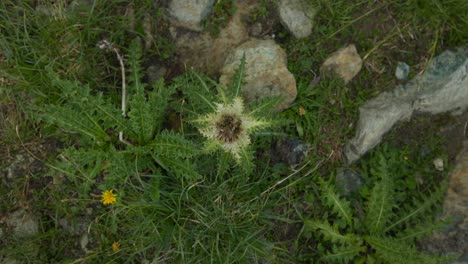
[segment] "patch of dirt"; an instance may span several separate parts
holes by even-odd
[[[441,138],[443,143],[443,152],[447,154],[450,163],[454,161],[464,146],[461,144],[468,136],[467,126],[468,118],[468,111],[466,111],[462,114],[457,116],[453,116],[449,114],[442,114],[434,116],[422,115],[414,117],[408,122],[399,123],[392,131],[388,138],[390,138],[391,143],[402,148],[408,145],[414,146],[424,144],[423,140],[429,136],[434,135]]]

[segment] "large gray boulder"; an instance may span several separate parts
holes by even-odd
[[[468,108],[468,49],[460,49],[453,51],[447,51],[434,58],[424,75],[418,76],[405,85],[399,86],[391,92],[385,92],[370,100],[360,107],[360,114],[355,137],[349,141],[345,147],[344,154],[348,163],[352,163],[359,159],[365,153],[376,146],[381,140],[382,136],[392,128],[394,124],[400,121],[409,119],[415,112],[433,114],[448,112],[455,114],[459,114]]]
[[[287,30],[297,38],[303,38],[308,37],[312,33],[312,29],[314,24],[313,20],[317,12],[315,8],[308,2],[304,0],[280,0],[278,4],[278,11],[281,23],[285,26]]]
[[[253,39],[244,43],[235,49],[229,54],[221,71],[220,84],[227,86],[230,82],[240,64],[241,60],[244,55],[246,59],[244,84],[241,91],[247,102],[251,102],[260,99],[279,96],[283,99],[276,110],[281,111],[287,108],[295,99],[297,94],[295,77],[287,70],[287,60],[285,51],[272,40],[265,40]]]

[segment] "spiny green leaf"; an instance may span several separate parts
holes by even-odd
[[[199,154],[198,148],[193,142],[186,139],[181,135],[166,131],[163,131],[156,136],[155,140],[147,146],[151,147],[155,155],[170,158],[191,158],[198,154]]]
[[[128,71],[130,72],[128,79],[130,84],[128,91],[130,97],[134,94],[144,94],[145,85],[141,81],[142,77],[143,77],[141,65],[142,49],[139,41],[136,37],[131,43],[129,50],[129,67]]]
[[[394,205],[393,195],[394,191],[394,186],[388,171],[386,162],[384,157],[380,155],[380,166],[374,170],[375,175],[373,175],[382,179],[373,187],[367,206],[365,222],[371,234],[376,234],[383,231],[393,216],[392,210],[392,206]]]
[[[355,235],[353,234],[346,234],[344,235],[339,232],[338,228],[330,225],[327,221],[311,220],[306,219],[304,222],[306,227],[310,228],[313,230],[317,230],[319,231],[324,235],[325,239],[329,240],[335,243],[350,244],[360,244],[361,239]]]
[[[138,141],[140,144],[144,144],[149,141],[152,137],[154,132],[154,127],[155,121],[154,117],[151,112],[150,105],[146,100],[143,94],[135,94],[132,98],[129,104],[130,110],[128,114],[129,120],[134,133],[138,135]]]
[[[415,247],[410,244],[404,242],[404,241],[389,237],[367,236],[365,238],[366,242],[370,244],[375,251],[376,249],[376,255],[385,263],[397,263],[418,264],[425,263],[423,264],[440,263],[442,259],[437,257],[419,252]]]
[[[339,246],[335,245],[332,247],[332,251],[321,257],[321,260],[325,261],[327,263],[352,263],[352,262],[356,256],[357,256],[362,252],[366,250],[366,247],[362,246],[359,244],[349,244],[347,245],[341,245]]]
[[[340,198],[338,194],[335,192],[330,184],[322,180],[321,182],[321,186],[323,190],[323,197],[324,201],[333,211],[334,212],[344,219],[349,226],[352,226],[352,212],[349,201],[347,201],[344,199]]]

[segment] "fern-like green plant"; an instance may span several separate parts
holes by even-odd
[[[62,155],[64,164],[58,165],[69,177],[85,177],[90,184],[100,173],[106,172],[105,183],[102,188],[114,188],[126,182],[128,178],[149,169],[153,166],[159,166],[178,179],[191,181],[201,178],[193,164],[188,161],[199,154],[198,147],[191,141],[178,134],[163,129],[162,125],[165,117],[168,104],[175,91],[175,87],[167,86],[161,80],[148,89],[141,79],[141,49],[135,40],[130,47],[129,57],[128,116],[124,117],[119,106],[99,92],[95,92],[88,86],[74,82],[59,79],[53,72],[49,74],[54,84],[62,90],[62,103],[58,105],[48,105],[34,108],[36,116],[48,123],[57,127],[59,133],[67,133],[72,140],[76,141],[79,147],[67,150]],[[89,157],[89,152],[99,154],[100,169],[94,168],[81,159]],[[125,145],[118,141],[117,131],[121,131],[129,144]],[[85,168],[76,168],[83,165]]]
[[[321,198],[325,208],[332,213],[325,219],[304,219],[305,229],[319,233],[324,247],[320,254],[321,260],[331,263],[369,263],[369,261],[377,261],[377,263],[442,263],[446,258],[432,256],[418,251],[415,245],[415,240],[422,237],[435,229],[439,224],[432,222],[431,217],[419,218],[435,205],[443,196],[444,186],[438,187],[430,196],[419,194],[412,199],[412,204],[400,205],[395,197],[398,189],[396,182],[397,176],[393,174],[388,164],[387,159],[382,153],[378,153],[371,163],[371,175],[374,179],[374,183],[369,192],[362,197],[364,216],[359,217],[356,211],[351,206],[352,201],[340,196],[336,191],[332,183],[319,178],[319,186],[321,190]],[[360,203],[357,199],[353,203]]]

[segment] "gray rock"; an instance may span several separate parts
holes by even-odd
[[[348,163],[353,163],[369,150],[376,146],[381,140],[382,136],[392,128],[394,124],[400,121],[409,119],[415,112],[434,114],[446,112],[451,112],[454,114],[461,114],[468,106],[468,50],[464,49],[459,49],[455,52],[447,51],[441,54],[433,60],[424,75],[418,76],[406,84],[398,87],[392,92],[385,92],[370,100],[361,106],[359,110],[360,114],[355,137],[349,141],[345,148],[344,153]]]
[[[354,44],[351,44],[346,47],[342,48],[335,52],[331,54],[329,58],[327,58],[320,68],[321,75],[326,75],[335,74],[342,78],[345,83],[347,83],[358,74],[362,67],[362,60],[358,53]]]
[[[5,222],[7,226],[13,229],[15,235],[19,237],[23,237],[31,235],[37,234],[39,229],[38,222],[34,215],[30,214],[24,209],[20,209],[10,214],[6,217]]]
[[[283,99],[276,110],[281,111],[287,108],[295,99],[297,94],[295,77],[288,71],[287,66],[286,54],[283,49],[272,40],[264,40],[252,39],[233,50],[227,58],[221,73],[220,81],[221,85],[227,86],[230,82],[240,64],[242,58],[245,53],[246,59],[244,85],[242,88],[242,92],[247,102],[251,102],[260,99],[277,96]]]
[[[170,0],[168,7],[168,11],[172,19],[172,25],[183,27],[191,30],[198,31],[202,30],[200,23],[204,19],[209,15],[213,7],[215,0],[189,0],[191,1],[183,0]]]
[[[298,139],[292,138],[283,138],[275,142],[272,150],[272,154],[271,158],[274,163],[285,163],[290,166],[295,166],[301,163],[307,155],[311,147],[310,144],[305,143]]]
[[[278,5],[278,11],[281,22],[294,37],[299,38],[303,38],[307,37],[312,33],[312,29],[314,24],[313,20],[317,12],[315,8],[309,2],[302,0],[281,0]]]
[[[410,70],[410,68],[406,63],[402,62],[398,62],[395,72],[395,77],[399,80],[406,80],[409,74]]]

